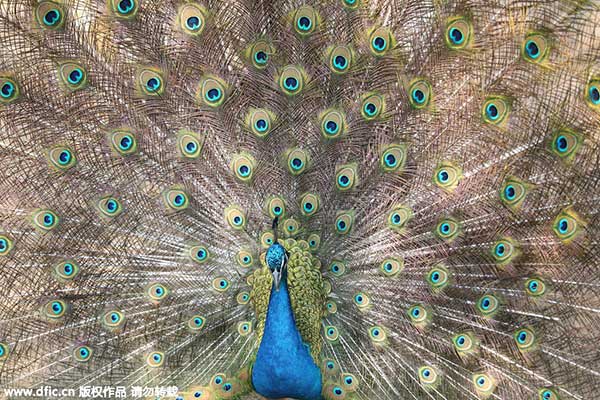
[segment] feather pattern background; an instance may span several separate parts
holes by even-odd
[[[0,282],[4,292],[0,301],[1,387],[76,387],[88,384],[177,385],[186,397],[202,386],[211,398],[254,398],[247,373],[258,349],[264,319],[250,293],[260,284],[275,199],[281,207],[282,237],[307,241],[324,277],[321,360],[325,374],[324,397],[366,399],[593,398],[600,381],[600,280],[598,247],[600,67],[600,8],[595,1],[445,1],[385,0],[245,1],[57,0],[0,2],[0,171]],[[223,383],[233,381],[234,391],[224,391]],[[344,387],[346,373],[355,378]]]

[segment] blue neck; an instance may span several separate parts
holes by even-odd
[[[282,276],[279,291],[272,287],[263,336],[252,371],[252,383],[256,392],[268,398],[275,399],[289,397],[301,400],[321,400],[321,371],[311,358],[309,346],[303,342],[295,323],[287,285],[287,273]]]

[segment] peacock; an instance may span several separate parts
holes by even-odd
[[[592,0],[6,0],[0,7],[0,398],[117,398],[187,400],[256,399],[337,400],[464,399],[596,399],[600,383],[600,3]]]

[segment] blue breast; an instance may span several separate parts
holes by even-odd
[[[252,371],[252,383],[256,392],[268,398],[276,399],[287,397],[302,400],[321,400],[321,371],[311,358],[309,346],[303,342],[295,323],[286,281],[287,277],[283,275],[279,291],[272,289],[263,337],[257,355]]]

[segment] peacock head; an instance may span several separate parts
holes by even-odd
[[[272,245],[268,249],[266,255],[266,262],[273,276],[273,280],[276,290],[279,290],[279,286],[287,264],[288,257],[285,248],[277,242],[277,228],[278,218],[276,217],[273,222],[273,228],[274,240]]]

